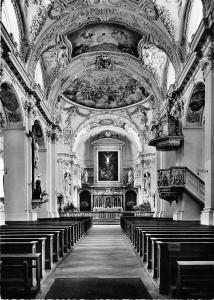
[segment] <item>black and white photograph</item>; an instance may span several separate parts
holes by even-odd
[[[197,300],[214,299],[214,0],[0,0],[0,241],[0,299],[109,300],[184,299]]]

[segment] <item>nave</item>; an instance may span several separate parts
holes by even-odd
[[[9,222],[1,228],[0,238],[1,254],[1,297],[8,299],[133,299],[158,299],[162,298],[185,299],[213,299],[214,293],[214,227],[202,225],[197,221],[174,221],[170,218],[163,220],[151,217],[139,217],[123,214],[120,220],[120,225],[94,225],[92,218],[73,218],[45,219],[34,222]]]
[[[36,299],[53,298],[64,298],[68,297],[68,290],[72,291],[75,288],[71,286],[65,290],[62,288],[63,284],[61,281],[60,289],[54,290],[55,294],[50,294],[50,289],[56,278],[63,278],[65,283],[68,278],[75,279],[77,287],[81,286],[82,280],[87,280],[85,285],[86,289],[81,293],[76,287],[76,295],[72,294],[74,298],[82,298],[87,295],[87,297],[98,298],[98,295],[90,294],[90,292],[94,292],[93,287],[91,291],[90,290],[89,284],[93,284],[92,279],[95,283],[99,277],[107,281],[105,285],[105,281],[101,283],[105,288],[101,287],[104,298],[115,298],[115,291],[117,294],[117,298],[134,298],[140,295],[136,290],[134,294],[130,294],[132,291],[127,283],[131,283],[131,279],[141,279],[149,294],[145,291],[140,298],[148,298],[157,299],[166,298],[166,295],[160,295],[157,289],[150,279],[146,270],[143,265],[141,260],[137,256],[131,245],[119,225],[94,225],[89,231],[87,235],[83,237],[71,252],[59,263],[55,269],[47,278],[41,286],[41,292],[37,295]],[[112,279],[116,283],[112,285],[107,279]],[[124,279],[128,279],[128,281],[123,282]],[[122,279],[122,281],[117,281],[118,279]],[[114,290],[118,288],[119,290]]]

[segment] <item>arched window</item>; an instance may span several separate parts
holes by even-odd
[[[170,61],[169,64],[167,74],[167,92],[169,89],[170,85],[174,84],[175,80],[175,72],[174,67]]]
[[[35,82],[41,86],[42,90],[44,90],[44,86],[43,73],[41,65],[41,63],[42,62],[38,61],[35,69]]]
[[[190,44],[193,38],[193,37],[197,30],[203,18],[203,5],[201,0],[194,0],[192,4],[190,9],[190,13],[188,22],[187,39],[188,45]]]
[[[20,48],[20,39],[19,26],[16,14],[15,9],[11,1],[12,0],[3,0],[2,7],[2,22],[4,25],[9,34],[12,34],[15,42],[17,43],[18,47],[19,50]]]

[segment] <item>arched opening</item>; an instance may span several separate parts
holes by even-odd
[[[185,165],[189,168],[195,173],[204,181],[204,173],[203,171],[205,162],[204,161],[204,143],[205,135],[203,123],[204,121],[205,92],[205,86],[203,82],[198,82],[194,87],[190,97],[189,104],[187,108],[186,115],[186,120],[183,130],[186,139],[184,146],[184,161]],[[194,167],[197,166],[197,168]]]
[[[85,190],[81,192],[80,195],[80,211],[91,211],[91,193],[87,190]]]
[[[188,21],[187,38],[188,47],[189,47],[194,36],[203,18],[203,5],[201,0],[195,0],[191,2],[193,3],[192,4],[190,8],[190,12]]]
[[[167,91],[168,91],[171,85],[175,83],[175,71],[174,67],[170,61],[169,62],[167,73]]]
[[[32,199],[35,200],[44,201],[42,200],[47,200],[48,197],[46,189],[46,182],[47,172],[46,168],[47,158],[47,150],[45,144],[44,136],[41,124],[38,120],[35,120],[34,124],[32,127],[32,165]],[[33,201],[33,208],[37,207],[34,202],[36,201]]]
[[[42,68],[41,63],[41,61],[38,61],[35,69],[35,78],[34,78],[36,83],[40,85],[41,89],[44,90],[44,81]]]
[[[133,190],[128,190],[125,195],[125,210],[128,211],[132,211],[134,206],[136,206],[137,202],[136,200],[137,196],[135,191]]]
[[[204,109],[205,101],[205,86],[203,82],[199,82],[194,86],[192,94],[189,102],[189,106],[187,112],[186,121],[186,125],[188,126],[192,126],[196,127],[198,126],[202,126],[202,118]]]
[[[20,48],[20,41],[19,24],[17,18],[16,11],[15,13],[14,5],[11,0],[3,0],[2,7],[2,22],[6,29],[9,35],[11,35],[11,36],[15,43],[17,43],[18,47],[19,50]]]

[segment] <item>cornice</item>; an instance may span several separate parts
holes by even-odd
[[[197,68],[201,58],[202,58],[205,50],[204,47],[205,44],[210,35],[212,35],[212,30],[210,30],[206,24],[206,19],[203,19],[191,43],[189,56],[184,66],[182,71],[177,80],[176,87],[182,91],[186,88],[186,86]]]

